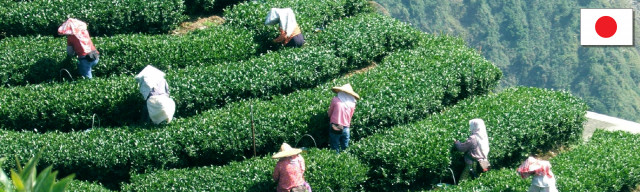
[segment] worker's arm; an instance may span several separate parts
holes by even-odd
[[[331,117],[335,108],[336,108],[337,102],[336,104],[335,99],[332,99],[331,104],[330,102],[330,106],[328,110],[328,116]]]
[[[278,43],[285,41],[286,37],[286,35],[285,30],[284,32],[281,28],[279,31],[280,31],[280,35],[275,39],[272,41]]]
[[[278,168],[279,162],[274,169],[274,171],[272,175],[272,179],[275,181],[278,181],[280,173],[279,172],[279,166]]]
[[[471,136],[466,141],[462,143],[458,141],[455,142],[455,144],[456,148],[460,151],[465,152],[473,148],[477,145],[477,141],[476,141],[475,137]]]

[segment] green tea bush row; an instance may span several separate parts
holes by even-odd
[[[368,164],[376,165],[370,176],[373,180],[368,182],[373,187],[379,187],[387,189],[396,189],[412,185],[429,185],[451,177],[451,172],[446,168],[452,168],[457,175],[461,172],[463,155],[452,148],[454,139],[465,141],[469,134],[468,127],[468,120],[481,117],[485,122],[490,140],[489,160],[494,168],[510,167],[518,164],[530,154],[535,153],[539,150],[545,151],[560,145],[572,144],[580,141],[586,106],[581,100],[567,93],[550,91],[534,88],[510,88],[500,93],[466,100],[440,114],[432,116],[421,122],[394,128],[367,138],[354,145],[350,151]]]
[[[636,144],[640,142],[640,135],[620,131],[612,132],[597,130],[587,144],[578,147],[566,153],[562,153],[551,160],[553,173],[556,174],[559,190],[566,191],[634,191],[640,182],[640,154],[640,147]]]
[[[167,35],[119,35],[111,37],[94,37],[93,41],[101,55],[99,63],[93,69],[93,75],[99,78],[124,74],[136,74],[147,65],[151,64],[162,70],[167,70],[183,68],[187,66],[203,66],[214,65],[225,62],[243,60],[255,55],[257,46],[250,31],[223,26],[208,29],[181,36]],[[78,61],[75,57],[66,57],[66,38],[42,37],[17,37],[0,40],[0,46],[4,47],[0,52],[0,84],[7,86],[14,86],[60,80],[62,67],[68,69],[75,78],[79,78],[76,65]],[[67,73],[62,73],[62,77],[69,79]]]
[[[228,165],[215,167],[203,167],[183,169],[163,170],[154,172],[147,174],[133,175],[129,184],[123,186],[122,191],[163,191],[169,189],[180,191],[275,191],[277,183],[272,180],[272,174],[275,166],[278,160],[267,157],[259,157],[237,162],[233,162]],[[334,151],[324,150],[312,149],[307,153],[302,153],[301,156],[305,159],[306,169],[304,176],[314,191],[327,191],[330,189],[334,191],[353,191],[358,190],[367,178],[366,175],[368,168],[357,159],[351,155],[347,154],[337,155]]]
[[[185,8],[187,10],[185,10],[188,15],[197,15],[205,13],[212,13],[216,2],[216,0],[184,0]]]
[[[336,57],[333,51],[318,46],[301,49],[290,49],[279,52],[274,52],[245,61],[218,66],[190,67],[173,71],[166,71],[171,93],[176,102],[176,116],[189,116],[205,110],[221,106],[228,102],[250,97],[267,97],[271,95],[291,92],[297,89],[312,87],[338,75],[340,68],[345,66],[344,60]],[[137,84],[132,76],[122,75],[116,77],[66,83],[52,83],[0,89],[0,117],[0,127],[5,129],[49,131],[54,130],[67,131],[91,128],[96,113],[95,125],[108,126],[117,126],[129,124],[139,120],[144,101],[139,93]]]
[[[186,19],[185,13],[185,7],[182,0],[81,0],[77,1],[63,0],[32,0],[30,1],[12,2],[10,1],[2,4],[0,8],[0,35],[5,36],[40,35],[56,35],[58,27],[70,17],[79,19],[87,23],[90,34],[99,36],[106,35],[134,33],[142,32],[156,34],[165,33],[175,28],[177,24]]]
[[[236,160],[242,160],[252,154],[251,128],[252,110],[256,135],[257,154],[263,155],[275,151],[283,141],[298,146],[295,139],[310,133],[321,146],[326,146],[328,117],[326,113],[330,100],[335,94],[330,91],[331,87],[350,82],[363,98],[358,105],[352,126],[353,139],[358,140],[386,127],[418,120],[443,109],[445,104],[453,104],[455,99],[460,97],[460,82],[469,82],[461,73],[471,70],[469,63],[458,61],[467,60],[486,67],[477,67],[476,72],[487,76],[474,78],[478,85],[488,85],[476,93],[486,92],[496,85],[501,73],[498,69],[475,52],[471,54],[460,54],[460,60],[442,56],[458,52],[472,52],[468,49],[453,49],[465,46],[461,40],[451,48],[447,43],[452,39],[448,37],[432,37],[425,35],[423,42],[433,48],[432,59],[425,63],[383,62],[371,70],[321,85],[313,89],[298,91],[288,95],[275,96],[268,100],[254,100],[231,103],[221,108],[211,110],[194,117],[179,119],[160,129],[145,129],[141,127],[122,127],[118,129],[93,129],[88,132],[59,133],[53,132],[42,134],[23,132],[3,131],[0,135],[0,141],[15,141],[16,145],[5,145],[0,148],[0,154],[18,154],[23,157],[32,154],[32,150],[43,148],[50,155],[43,157],[43,161],[54,166],[58,170],[63,170],[77,174],[79,178],[98,180],[104,183],[124,181],[130,172],[142,172],[162,168],[174,168],[215,164],[220,165]],[[307,137],[299,143],[304,146],[314,146]],[[410,57],[414,54],[404,53],[398,56]],[[420,57],[428,57],[424,55],[416,55]]]
[[[66,191],[71,192],[108,192],[113,191],[106,188],[100,184],[98,183],[92,182],[87,182],[76,180],[72,180],[68,185],[66,189]]]
[[[305,0],[291,0],[287,1],[279,0],[263,0],[259,1],[248,1],[242,2],[224,10],[224,17],[226,20],[226,25],[229,25],[246,28],[256,33],[256,39],[259,40],[265,49],[271,49],[277,45],[271,41],[279,35],[278,25],[272,26],[266,26],[264,23],[266,17],[271,8],[291,8],[296,15],[296,20],[299,25],[305,39],[312,35],[316,28],[324,28],[330,23],[359,13],[370,12],[372,11],[366,0],[327,0],[323,1]]]
[[[581,146],[576,147],[570,151],[562,153],[550,160],[552,165],[551,169],[556,177],[557,186],[560,191],[633,191],[640,182],[640,163],[638,160],[640,156],[637,152],[640,148],[637,144],[640,140],[640,136],[620,131],[615,132],[611,132],[600,130],[596,130],[589,142]],[[491,171],[474,180],[462,182],[459,186],[448,191],[493,191],[525,191],[531,183],[531,179],[521,179],[517,174],[515,169],[506,169],[498,171]]]
[[[402,48],[407,49],[415,47],[421,32],[407,24],[390,17],[374,13],[369,14],[362,14],[346,19],[334,22],[328,25],[326,29],[319,33],[310,37],[308,41],[314,44],[326,45],[330,46],[337,51],[338,56],[346,58],[349,63],[365,63],[371,58],[375,58],[379,59],[388,54]]]
[[[224,8],[240,2],[246,1],[244,0],[183,0],[186,8],[186,14],[192,16],[196,16],[216,14]]]

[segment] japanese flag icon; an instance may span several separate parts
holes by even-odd
[[[580,33],[581,37],[581,45],[633,45],[633,9],[581,9]]]

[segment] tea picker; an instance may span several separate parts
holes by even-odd
[[[350,137],[351,120],[355,111],[357,101],[360,97],[353,89],[350,84],[344,84],[343,86],[337,87],[333,87],[332,90],[336,95],[331,101],[328,111],[328,115],[330,119],[328,130],[329,130],[329,141],[332,149],[339,153],[347,148],[348,148]]]
[[[303,35],[297,23],[294,12],[291,8],[272,8],[265,18],[265,25],[274,25],[279,22],[279,29],[280,35],[272,42],[281,43],[285,46],[290,47],[302,47],[305,43]]]
[[[77,55],[78,61],[77,67],[80,74],[85,77],[91,79],[92,75],[91,71],[93,66],[94,66],[98,63],[100,54],[96,49],[91,39],[87,30],[87,25],[85,22],[72,18],[70,18],[62,24],[58,29],[58,34],[67,36],[67,55],[72,56]]]
[[[530,176],[533,176],[531,185],[528,192],[558,192],[556,185],[555,177],[551,170],[551,165],[549,161],[539,160],[533,157],[529,157],[518,167],[517,171],[522,178],[525,179]]]
[[[299,154],[303,152],[303,149],[293,148],[286,143],[283,143],[280,148],[279,152],[275,153],[272,157],[274,159],[279,159],[275,167],[272,175],[272,179],[277,182],[277,188],[276,188],[278,192],[308,192],[312,190],[309,184],[304,178],[304,172],[306,171],[306,167],[304,158]]]
[[[469,121],[469,130],[471,134],[465,142],[461,142],[456,140],[454,142],[455,148],[460,151],[465,153],[464,157],[464,161],[466,165],[460,177],[460,181],[467,179],[470,175],[476,178],[476,165],[479,164],[483,173],[490,169],[490,165],[488,160],[489,146],[489,140],[484,121],[481,119],[473,119]]]
[[[135,76],[135,78],[139,85],[141,95],[146,102],[143,109],[142,115],[144,121],[151,120],[154,124],[158,124],[162,122],[170,123],[175,112],[175,102],[170,98],[169,91],[169,87],[165,79],[165,73],[150,65],[147,65],[140,73]]]

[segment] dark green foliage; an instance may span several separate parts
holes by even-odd
[[[191,16],[197,16],[206,15],[217,14],[227,7],[238,3],[246,0],[183,0],[186,8],[186,13]]]
[[[478,178],[471,180],[462,181],[458,186],[451,186],[443,191],[453,191],[466,192],[470,191],[479,192],[486,192],[509,191],[515,192],[518,191],[527,191],[529,187],[531,182],[531,178],[523,179],[519,176],[515,169],[511,169],[503,168],[505,169],[494,170],[484,173]],[[555,165],[552,165],[552,170],[555,174]],[[580,189],[576,191],[584,191],[586,190]],[[557,182],[561,181],[556,178]],[[561,189],[558,191],[566,191]]]
[[[264,0],[262,1],[248,1],[236,4],[231,8],[225,9],[224,16],[227,21],[227,25],[242,27],[255,31],[257,39],[263,47],[263,49],[273,49],[280,46],[272,42],[279,34],[278,25],[272,26],[268,26],[264,25],[265,19],[271,8],[291,8],[296,15],[296,19],[305,38],[313,36],[313,31],[317,28],[324,28],[330,23],[359,13],[372,11],[367,5],[367,0],[328,0],[320,1],[298,0]]]
[[[271,95],[291,92],[297,89],[312,87],[337,75],[341,67],[346,67],[344,60],[336,57],[333,51],[318,47],[311,47],[302,49],[289,49],[278,52],[274,52],[242,62],[230,63],[220,66],[190,67],[174,71],[168,71],[167,80],[171,88],[171,93],[176,102],[176,116],[188,116],[244,98],[255,97],[267,97]],[[132,76],[123,75],[118,77],[80,81],[69,83],[45,84],[0,89],[0,117],[0,127],[16,130],[27,130],[38,129],[42,131],[61,130],[59,131],[81,130],[91,127],[94,113],[102,126],[116,126],[129,124],[139,120],[144,102],[139,93],[137,84]]]
[[[457,104],[443,113],[432,116],[421,122],[394,128],[388,131],[364,139],[351,148],[351,152],[369,164],[376,165],[370,176],[375,180],[370,183],[372,187],[387,187],[391,189],[400,188],[410,185],[430,185],[451,177],[448,167],[452,168],[457,175],[461,172],[462,153],[452,151],[454,139],[465,141],[468,136],[468,120],[475,118],[482,118],[485,122],[490,140],[490,147],[489,158],[493,168],[509,167],[519,164],[520,160],[539,150],[545,151],[557,146],[575,143],[581,140],[582,124],[585,120],[586,105],[580,100],[567,93],[549,91],[533,88],[512,88],[500,93],[466,100]]]
[[[640,88],[637,83],[640,79],[640,53],[636,47],[624,47],[580,46],[580,12],[580,8],[639,8],[640,5],[620,0],[608,1],[586,0],[582,1],[508,0],[475,0],[453,1],[421,0],[402,1],[392,0],[378,0],[395,18],[412,24],[423,31],[431,33],[460,35],[472,47],[479,49],[486,58],[497,65],[504,73],[505,77],[501,83],[501,88],[519,85],[567,90],[584,99],[592,110],[612,116],[636,121],[640,120],[640,103],[637,102],[640,97]]]
[[[323,45],[327,45],[336,50],[338,55],[347,59],[348,63],[356,63],[360,65],[364,65],[373,58],[377,60],[394,51],[400,49],[409,49],[415,46],[421,32],[406,24],[398,21],[390,17],[376,14],[362,14],[357,16],[334,22],[327,26],[327,29],[309,39],[310,42]]]
[[[216,2],[216,0],[184,0],[186,11],[187,14],[192,15],[199,14],[212,13]]]
[[[587,144],[578,147],[566,153],[561,154],[551,160],[553,171],[557,177],[558,187],[560,191],[633,191],[640,182],[640,156],[638,143],[640,142],[640,136],[620,131],[612,132],[597,130]]]
[[[93,182],[87,182],[75,180],[74,180],[69,183],[69,184],[66,189],[66,191],[71,192],[109,192],[112,191],[108,189],[101,185],[101,184]]]
[[[46,0],[30,0],[32,1],[12,2],[5,2],[0,9],[0,37],[5,36],[40,35],[56,35],[58,27],[70,17],[79,19],[87,23],[90,34],[99,36],[128,33],[151,33],[156,34],[165,33],[173,29],[186,18],[183,14],[185,10],[184,5],[182,0],[81,0],[77,1],[63,0],[54,1]]]
[[[633,191],[640,182],[640,174],[637,173],[640,169],[640,163],[638,160],[640,156],[637,152],[640,149],[637,144],[640,140],[640,136],[624,132],[610,132],[597,129],[593,136],[588,143],[576,147],[570,151],[561,154],[551,159],[552,170],[556,177],[557,186],[560,191]],[[458,187],[448,191],[491,191],[525,191],[529,186],[531,182],[531,178],[525,179],[521,179],[517,174],[515,169],[503,169],[505,170],[494,171],[484,174],[479,178],[471,181],[461,183]],[[519,160],[524,162],[524,158]]]
[[[124,74],[136,74],[146,66],[150,64],[162,70],[177,69],[189,66],[204,66],[215,65],[225,62],[242,60],[256,55],[257,44],[253,42],[253,35],[250,31],[235,29],[224,26],[219,26],[213,28],[179,36],[171,35],[119,35],[112,37],[96,37],[92,38],[96,47],[101,54],[100,61],[93,69],[93,76],[99,78]],[[0,44],[3,48],[0,52],[0,84],[7,86],[23,85],[60,80],[61,76],[68,79],[68,74],[60,71],[63,67],[70,71],[74,78],[78,78],[77,67],[77,57],[66,57],[66,38],[40,37],[17,37],[2,40]]]
[[[158,171],[148,174],[132,175],[131,183],[123,186],[122,191],[161,191],[169,189],[184,191],[274,191],[277,183],[272,180],[272,174],[275,166],[278,160],[267,157],[249,159],[238,162],[233,162],[228,165],[217,167],[206,167],[183,169],[177,169],[165,171]],[[306,153],[302,154],[306,164],[306,169],[304,176],[314,191],[324,191],[330,189],[334,191],[353,191],[358,189],[367,178],[366,175],[368,168],[357,159],[349,154],[336,155],[334,151],[313,149]]]

